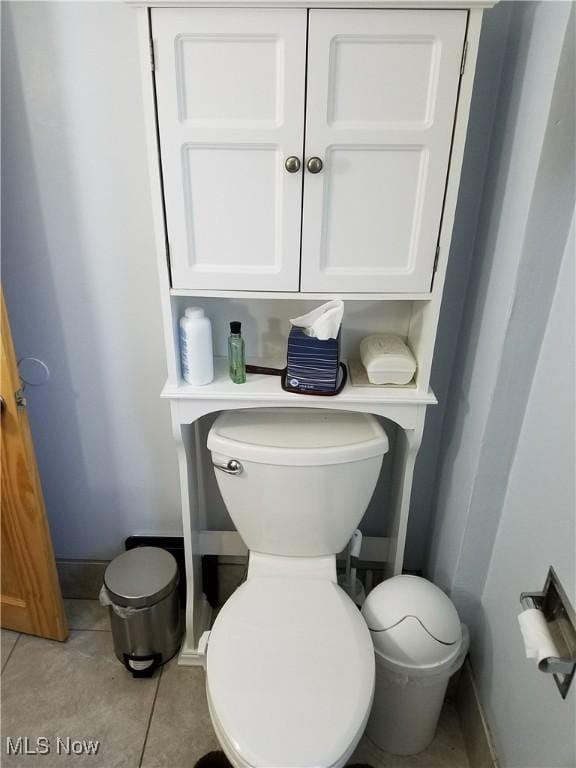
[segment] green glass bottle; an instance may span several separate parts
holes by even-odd
[[[241,323],[237,321],[230,322],[230,335],[228,341],[229,376],[233,383],[241,384],[246,382],[245,351],[245,345],[244,340],[241,335]]]

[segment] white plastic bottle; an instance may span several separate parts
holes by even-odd
[[[202,386],[210,383],[214,379],[213,360],[212,331],[210,319],[206,317],[202,308],[198,307],[187,307],[184,315],[179,322],[179,331],[182,375],[186,382],[194,386]]]

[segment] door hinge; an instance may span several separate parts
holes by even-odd
[[[433,274],[435,274],[437,269],[439,259],[440,249],[439,243],[436,248],[435,255],[433,270]]]
[[[19,388],[14,394],[16,405],[18,410],[24,410],[27,406],[27,400],[25,396],[24,397],[24,392],[22,388]]]
[[[150,38],[149,41],[149,49],[150,63],[151,71],[154,72],[155,70],[155,57],[154,42],[152,38]]]
[[[461,65],[460,73],[462,76],[465,70],[467,53],[468,45],[468,40],[465,40],[462,54]]]

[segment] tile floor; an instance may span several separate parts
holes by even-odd
[[[126,673],[114,656],[106,611],[95,600],[66,600],[66,607],[71,632],[67,643],[53,642],[1,630],[1,693],[2,713],[0,763],[6,768],[25,768],[29,766],[90,766],[97,768],[191,768],[202,755],[219,747],[211,726],[205,698],[203,669],[194,667],[180,667],[173,660],[151,679],[135,680]],[[381,752],[364,737],[350,762],[370,764],[374,768],[469,768],[456,713],[449,703],[444,709],[436,739],[427,751],[416,756],[399,758]],[[38,736],[49,737],[52,749],[48,755],[7,756],[7,737],[29,736],[31,747]],[[56,737],[78,740],[99,740],[100,746],[96,755],[55,754]]]

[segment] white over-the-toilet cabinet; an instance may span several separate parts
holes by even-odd
[[[216,518],[205,434],[215,413],[236,408],[309,407],[371,412],[386,421],[392,447],[382,474],[391,481],[372,501],[381,526],[363,539],[361,559],[377,564],[387,576],[402,572],[413,474],[428,406],[437,402],[429,386],[435,340],[455,216],[483,11],[494,0],[316,0],[314,8],[305,0],[127,0],[138,7],[142,81],[158,269],[160,283],[168,376],[162,395],[169,403],[179,462],[187,588],[186,636],[180,655],[180,663],[201,663],[200,637],[211,621],[211,610],[203,593],[202,556],[246,557],[246,548],[236,530],[212,530]],[[350,376],[340,395],[334,397],[304,396],[283,391],[278,377],[251,373],[243,386],[229,381],[225,357],[229,320],[242,320],[249,362],[283,365],[290,320],[333,296],[343,298],[346,306],[341,337],[341,355],[353,371],[361,338],[370,333],[395,333],[405,338],[417,361],[415,378],[404,387],[370,387]],[[188,303],[199,303],[214,323],[215,381],[203,387],[188,386],[181,376],[177,323]]]
[[[430,292],[447,179],[468,16],[467,10],[251,8],[161,8],[151,10],[158,129],[172,286],[176,289],[238,290],[292,292]]]

